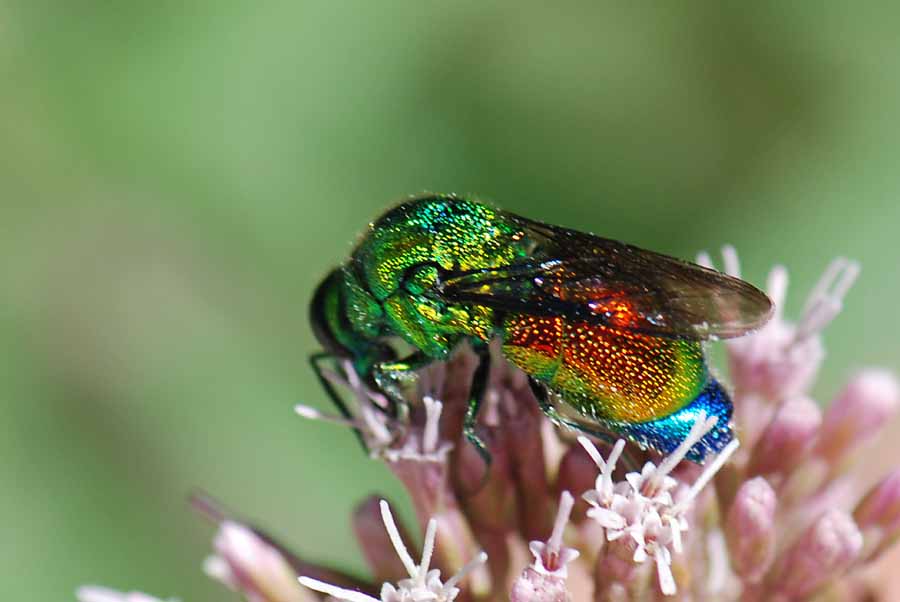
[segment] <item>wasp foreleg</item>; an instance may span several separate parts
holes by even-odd
[[[420,352],[415,352],[405,358],[394,361],[378,363],[373,368],[373,377],[379,389],[388,399],[393,416],[402,422],[407,421],[409,414],[409,401],[403,393],[402,386],[415,380],[417,371],[431,363],[433,359]]]
[[[352,421],[353,417],[346,404],[325,375],[326,368],[320,364],[324,360],[329,360],[336,361],[338,358],[326,352],[315,352],[308,356],[309,363],[318,378],[320,384],[333,404],[345,419]],[[353,430],[359,440],[365,452],[369,451],[364,439],[358,428]]]

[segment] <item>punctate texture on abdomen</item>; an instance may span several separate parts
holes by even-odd
[[[642,422],[667,416],[679,410],[696,398],[706,383],[708,377],[700,342],[653,337],[582,322],[570,322],[561,317],[539,317],[527,315],[509,315],[504,322],[503,353],[515,364],[549,386],[586,417],[607,420]]]

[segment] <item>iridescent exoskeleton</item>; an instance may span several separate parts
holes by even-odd
[[[702,345],[705,339],[737,337],[766,323],[773,307],[766,295],[748,283],[710,269],[594,235],[538,222],[453,195],[428,195],[409,200],[385,213],[370,225],[346,263],[329,274],[320,285],[311,304],[311,323],[325,352],[312,356],[313,366],[322,377],[322,361],[331,358],[349,360],[360,378],[389,398],[393,411],[401,414],[406,404],[401,384],[429,362],[447,360],[460,342],[469,341],[481,360],[472,382],[465,434],[485,454],[473,429],[489,371],[488,343],[499,338],[504,357],[527,374],[540,407],[554,422],[599,435],[614,433],[666,454],[682,441],[700,412],[718,417],[717,427],[693,447],[688,457],[701,463],[708,453],[720,451],[731,439],[731,401],[722,386],[710,375]],[[398,337],[413,347],[413,355],[399,360],[391,342]],[[340,398],[325,379],[320,377],[332,399],[343,409]]]

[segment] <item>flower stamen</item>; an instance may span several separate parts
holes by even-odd
[[[436,537],[437,521],[432,518],[428,523],[423,543],[423,550],[421,562],[416,564],[403,541],[387,502],[382,500],[380,504],[381,515],[387,532],[393,546],[410,578],[400,580],[396,586],[386,582],[382,587],[380,595],[381,602],[450,602],[456,598],[460,590],[455,586],[465,577],[487,560],[487,555],[482,551],[444,584],[440,579],[440,570],[434,569],[429,571]],[[303,586],[347,602],[379,602],[377,599],[357,591],[340,588],[302,575],[298,580]]]

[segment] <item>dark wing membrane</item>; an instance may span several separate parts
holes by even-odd
[[[509,215],[521,228],[524,236],[533,246],[529,256],[508,266],[447,274],[438,286],[437,293],[447,301],[472,303],[504,310],[536,315],[554,315],[657,336],[690,339],[727,338],[740,336],[765,324],[772,311],[772,303],[763,292],[742,280],[690,263],[616,241]]]

